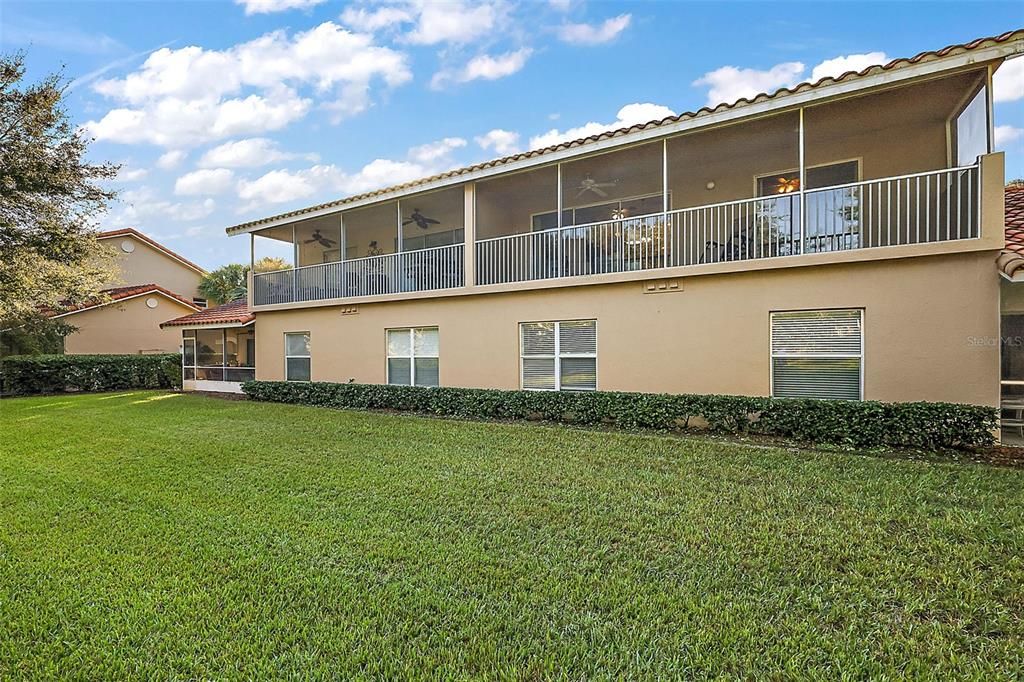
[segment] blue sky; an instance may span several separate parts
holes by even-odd
[[[0,6],[0,50],[26,50],[30,79],[61,68],[73,83],[68,100],[69,114],[96,138],[92,156],[125,164],[117,183],[123,198],[106,219],[104,228],[135,226],[207,267],[248,259],[248,239],[225,237],[225,226],[615,126],[650,119],[891,59],[1024,27],[1024,3],[706,3],[483,0],[479,2],[252,0],[216,2],[4,2]],[[1018,67],[996,84],[996,122],[1000,147],[1008,153],[1008,177],[1024,177],[1024,69]]]

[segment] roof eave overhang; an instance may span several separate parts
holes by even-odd
[[[134,230],[127,231],[115,230],[107,233],[101,233],[95,237],[97,241],[109,240],[131,236],[140,239],[149,246],[157,250],[162,254],[184,266],[202,276],[208,274],[206,270],[195,264],[185,259],[144,234]]]
[[[197,312],[201,310],[199,307],[169,295],[158,289],[152,289],[121,298],[113,298],[104,302],[77,309],[64,312],[50,316],[49,319],[57,319],[106,307],[113,304],[123,303],[143,296],[154,295],[158,295],[181,306],[191,308]]]
[[[239,322],[225,323],[213,322],[209,323],[181,324],[170,322],[165,322],[160,325],[161,328],[176,327],[184,331],[208,329],[218,329],[241,328],[253,325],[255,323],[255,319],[243,323]]]
[[[655,126],[603,140],[588,142],[536,156],[434,180],[342,204],[267,221],[254,225],[227,228],[226,233],[231,236],[256,232],[339,213],[346,210],[527,169],[615,148],[666,137],[688,131],[800,107],[820,101],[887,86],[909,80],[962,70],[1024,53],[1024,37],[1013,40],[868,75],[801,90],[793,93],[721,110],[673,123]]]

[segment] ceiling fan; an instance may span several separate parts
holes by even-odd
[[[402,221],[403,226],[414,223],[420,228],[425,230],[429,229],[430,225],[439,225],[440,221],[424,216],[417,207],[413,211],[409,219]]]
[[[576,198],[579,198],[588,192],[592,192],[603,198],[609,196],[602,188],[617,186],[617,180],[602,182],[597,182],[588,172],[577,188]]]
[[[332,248],[336,243],[335,241],[325,237],[322,235],[320,229],[315,229],[311,238],[304,241],[307,244],[316,242],[327,248]]]

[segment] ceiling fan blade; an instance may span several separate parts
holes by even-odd
[[[591,186],[596,188],[607,187],[612,187],[616,186],[617,182],[615,181],[610,181],[608,182],[595,183]]]
[[[607,192],[606,192],[595,185],[590,187],[591,190],[599,196],[603,198],[608,196]]]
[[[406,219],[408,220],[404,220],[402,223],[403,226],[410,224],[411,224],[416,221],[412,219]]]
[[[310,244],[308,243],[312,243],[318,241],[318,238],[312,238],[310,239],[306,240],[302,243]]]
[[[425,222],[431,224],[440,224],[440,221],[430,218],[424,218]]]
[[[583,186],[579,191],[576,196],[576,198],[579,198],[583,196],[590,188],[586,186]]]

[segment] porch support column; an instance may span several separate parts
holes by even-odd
[[[463,274],[465,287],[472,287],[476,285],[475,251],[476,233],[476,220],[475,183],[470,182],[464,185],[464,253]]]
[[[339,226],[339,236],[338,283],[340,295],[343,296],[346,294],[346,287],[347,277],[345,273],[345,263],[347,250],[346,243],[346,233],[343,216],[343,213],[339,212],[338,216]]]
[[[671,265],[670,231],[668,220],[669,203],[668,178],[667,137],[663,141],[663,162],[662,166],[663,184],[663,228],[664,232],[663,239],[663,260],[662,267],[667,267]]]
[[[338,217],[339,223],[339,261],[342,261],[346,259],[347,246],[346,241],[346,232],[344,223],[343,214],[340,212]]]
[[[805,197],[806,179],[805,148],[805,140],[804,107],[799,108],[799,177],[799,202],[800,210],[799,233],[799,253],[804,253],[805,249],[806,205]]]
[[[293,255],[292,284],[292,289],[291,302],[295,302],[297,299],[297,269],[299,266],[299,247],[296,234],[296,226],[293,222],[292,227]]]
[[[562,231],[563,201],[562,164],[558,163],[556,166],[557,172],[557,225],[556,236],[557,240],[556,247],[556,256],[557,260],[556,273],[556,277],[562,277],[563,265],[563,235]]]
[[[986,82],[985,86],[986,92],[986,111],[987,123],[988,143],[986,153],[991,153],[995,152],[994,115],[993,84],[993,67],[990,63],[987,68]]]
[[[401,200],[396,200],[397,218],[397,252],[401,253],[403,250],[402,219]]]
[[[255,256],[254,252],[255,248],[255,233],[250,232],[250,266],[249,271],[247,274],[247,304],[251,310],[254,304],[255,272],[254,268],[255,260]]]

